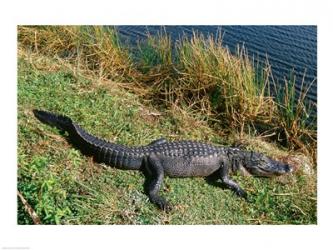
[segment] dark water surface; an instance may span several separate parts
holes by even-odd
[[[289,76],[291,71],[294,70],[296,74],[297,89],[299,90],[305,70],[306,72],[305,83],[309,83],[314,82],[308,95],[309,99],[315,102],[317,101],[317,27],[315,26],[163,26],[168,34],[175,40],[185,34],[190,37],[195,30],[206,35],[208,34],[217,35],[219,30],[223,32],[223,44],[233,52],[238,45],[244,45],[248,51],[250,56],[253,56],[261,61],[265,60],[267,56],[272,67],[274,77],[280,80],[280,81]],[[161,26],[116,26],[121,36],[133,44],[139,39],[144,39],[148,31],[153,35],[161,31]]]

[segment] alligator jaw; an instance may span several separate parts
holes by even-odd
[[[268,168],[268,169],[262,167],[258,167],[259,171],[261,174],[260,176],[270,177],[275,176],[277,176],[290,173],[293,172],[293,168],[290,166],[286,164],[278,164],[280,165],[276,165],[272,168]]]

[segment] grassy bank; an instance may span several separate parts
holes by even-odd
[[[268,65],[261,69],[255,67],[242,47],[235,56],[220,46],[220,40],[195,34],[191,39],[184,37],[173,46],[169,37],[164,34],[155,37],[150,36],[146,42],[139,43],[134,53],[121,44],[114,30],[106,30],[99,27],[18,27],[18,189],[43,223],[48,224],[262,224],[316,224],[316,176],[315,172],[316,146],[316,125],[305,121],[310,108],[303,98],[308,87],[304,85],[302,94],[296,99],[292,81],[286,80],[286,90],[278,90],[279,95],[274,97],[268,83],[272,76]],[[158,211],[148,200],[143,191],[144,176],[137,172],[121,171],[95,163],[70,146],[59,132],[38,122],[31,113],[32,108],[39,108],[68,115],[93,134],[122,144],[133,145],[145,144],[163,136],[170,140],[192,139],[227,145],[234,145],[262,152],[295,165],[299,171],[291,176],[285,176],[274,179],[262,179],[240,176],[233,177],[251,194],[252,203],[247,203],[236,197],[231,192],[209,184],[204,179],[176,179],[166,178],[163,193],[174,205],[174,210],[168,214]],[[19,199],[18,224],[33,223],[23,204]]]

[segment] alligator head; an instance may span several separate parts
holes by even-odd
[[[260,153],[250,152],[244,152],[244,157],[242,163],[242,168],[243,166],[246,170],[246,171],[255,176],[269,177],[276,176],[292,172],[294,168],[289,165],[272,159]]]

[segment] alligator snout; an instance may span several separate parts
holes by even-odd
[[[279,175],[281,175],[293,172],[294,168],[288,164],[286,164],[282,162],[274,160],[262,154],[258,153],[249,153],[247,159],[246,157],[245,166],[250,173],[256,176],[271,177]]]
[[[272,167],[271,170],[272,175],[280,175],[287,174],[293,172],[294,168],[291,165],[278,162],[275,163],[278,163],[274,166],[276,167]]]

